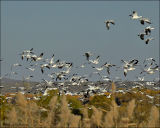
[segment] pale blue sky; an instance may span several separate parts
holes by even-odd
[[[54,51],[56,57],[62,59],[69,61],[73,61],[74,64],[77,65],[85,60],[83,56],[84,52],[91,51],[97,55],[101,55],[101,63],[108,61],[115,64],[120,65],[120,59],[128,60],[134,58],[138,59],[142,62],[145,58],[152,57],[156,59],[158,63],[159,61],[159,1],[139,1],[112,1],[114,2],[108,1],[79,1],[75,2],[69,1],[64,2],[64,1],[59,2],[57,1],[25,1],[21,2],[17,1],[2,1],[1,4],[1,51],[1,57],[5,59],[1,66],[2,70],[2,75],[10,71],[10,65],[17,62],[21,62],[20,58],[17,54],[21,52],[26,49],[34,48],[34,51],[38,54],[45,51],[45,57],[51,56]],[[156,39],[150,42],[147,46],[137,35],[148,25],[142,26],[139,21],[134,21],[130,19],[129,14],[131,14],[133,10],[137,11],[139,15],[150,18],[153,24],[150,25],[156,28],[152,33],[152,36]],[[103,21],[107,19],[111,19],[115,20],[115,26],[111,26],[111,28],[108,32]],[[132,74],[127,75],[127,79],[131,79],[133,78]],[[158,77],[156,73],[154,77]],[[123,74],[121,71],[122,76],[123,78]],[[149,75],[148,79],[151,77]],[[89,68],[87,72],[89,72]]]

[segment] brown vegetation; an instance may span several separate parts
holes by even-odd
[[[160,126],[159,117],[159,108],[153,105],[149,106],[143,106],[139,103],[134,95],[131,96],[133,97],[126,100],[129,101],[124,103],[120,106],[118,106],[115,101],[115,97],[120,97],[118,98],[124,97],[120,94],[116,94],[116,87],[114,83],[112,85],[112,95],[110,99],[107,99],[106,96],[100,96],[96,95],[91,98],[89,104],[83,105],[81,103],[76,97],[61,95],[63,96],[56,95],[57,91],[49,93],[49,100],[47,96],[43,97],[38,101],[30,100],[26,100],[26,98],[23,94],[19,93],[16,95],[14,104],[9,103],[8,109],[5,109],[5,115],[2,119],[1,126],[13,128],[14,127],[37,128],[35,127],[55,128],[59,127],[70,128],[117,128],[121,127],[132,128],[138,128],[151,127],[155,128]],[[146,105],[148,103],[142,102]]]

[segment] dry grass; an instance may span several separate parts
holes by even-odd
[[[12,125],[17,124],[18,120],[17,119],[17,114],[14,106],[12,109],[8,114],[8,120],[10,125]]]
[[[128,117],[130,119],[133,117],[133,115],[132,117],[135,106],[135,100],[133,99],[134,100],[130,101],[127,107]]]
[[[94,127],[96,128],[97,126],[98,128],[102,126],[102,111],[99,110],[93,106],[92,106],[93,113],[91,119],[92,121],[91,121],[91,126],[92,126],[92,128],[94,128]],[[96,126],[96,127],[95,127]]]
[[[118,116],[119,116],[118,111],[118,107],[114,101],[112,101],[112,105],[110,111],[106,113],[108,114],[105,115],[104,122],[104,127],[110,127],[117,126]]]
[[[112,82],[112,96],[110,104],[109,110],[104,110],[101,108],[94,106],[94,104],[89,106],[88,104],[79,109],[81,114],[77,115],[73,114],[72,112],[72,108],[69,106],[68,101],[65,95],[61,96],[55,96],[50,97],[49,104],[45,106],[44,105],[40,106],[34,101],[27,101],[23,94],[19,93],[16,96],[15,104],[11,104],[11,108],[8,112],[5,120],[2,126],[6,126],[11,128],[21,126],[27,128],[34,128],[38,127],[53,128],[61,127],[66,128],[111,128],[116,127],[114,128],[124,127],[128,128],[133,127],[133,128],[140,127],[138,128],[147,127],[151,127],[155,128],[159,126],[160,126],[159,119],[159,109],[155,106],[151,107],[149,116],[146,122],[146,120],[142,120],[141,123],[140,123],[135,120],[136,116],[135,110],[137,110],[137,106],[136,99],[134,99],[130,100],[127,104],[121,106],[117,106],[115,99],[116,94],[115,93],[116,89],[116,85]],[[92,108],[88,110],[88,107]],[[78,107],[74,104],[76,108]],[[70,99],[71,102],[71,96],[69,99]]]
[[[85,128],[90,128],[91,126],[91,121],[89,117],[88,116],[88,109],[86,108],[83,109],[83,114],[82,127]]]
[[[160,119],[159,115],[159,111],[154,105],[151,109],[149,121],[147,125],[149,127],[160,127],[160,120],[158,119]]]

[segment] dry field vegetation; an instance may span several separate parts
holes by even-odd
[[[132,90],[137,93],[130,92],[124,94],[115,92],[116,88],[115,84],[112,82],[112,94],[110,99],[105,97],[110,94],[106,92],[106,95],[97,95],[90,97],[88,104],[83,105],[78,99],[79,96],[62,95],[60,96],[57,94],[59,90],[53,90],[49,92],[49,96],[42,96],[40,100],[27,100],[23,94],[19,93],[15,96],[15,101],[9,104],[2,95],[0,98],[1,106],[1,127],[14,128],[20,127],[24,128],[34,128],[38,127],[49,128],[109,128],[125,128],[123,127],[130,128],[157,128],[160,126],[159,117],[159,113],[160,107],[156,107],[154,104],[158,104],[159,100],[157,96],[152,103],[148,102],[149,100],[144,95],[140,93],[140,91],[146,94],[155,95],[159,95],[160,91],[156,91],[145,89],[140,90],[135,88]],[[115,102],[115,98],[118,97],[122,103],[119,107]]]

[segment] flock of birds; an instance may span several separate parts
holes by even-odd
[[[25,50],[21,53],[19,54],[21,58],[22,61],[28,62],[29,66],[27,67],[20,63],[16,63],[11,65],[11,72],[6,74],[5,76],[16,75],[20,74],[17,71],[16,73],[17,67],[24,67],[25,70],[31,72],[30,75],[25,77],[25,80],[29,80],[35,76],[31,74],[38,69],[41,73],[43,75],[47,75],[51,80],[49,81],[43,78],[42,81],[46,83],[47,85],[51,86],[54,82],[55,81],[67,81],[72,82],[73,85],[80,85],[81,83],[89,81],[89,78],[91,78],[93,74],[97,74],[103,82],[104,81],[112,81],[110,77],[111,72],[114,68],[115,71],[122,70],[125,78],[127,76],[128,72],[132,71],[139,67],[142,71],[138,74],[145,76],[147,74],[153,74],[157,71],[159,71],[159,67],[154,58],[148,58],[143,61],[143,65],[139,65],[139,60],[135,59],[130,60],[126,61],[127,60],[121,60],[121,65],[119,66],[115,64],[113,64],[109,62],[105,62],[105,63],[100,65],[100,56],[94,56],[94,54],[90,52],[88,52],[84,53],[85,61],[84,63],[80,64],[80,66],[76,66],[71,62],[67,62],[59,59],[55,60],[55,56],[54,54],[49,58],[45,58],[44,56],[44,52],[39,55],[38,55],[34,53],[33,48],[29,49],[31,50]],[[74,72],[72,74],[71,71],[73,69],[82,69],[87,67],[90,66],[93,70],[93,72],[88,74],[80,75],[79,74]],[[102,74],[103,69],[104,71],[105,69],[106,75],[102,75]],[[136,77],[140,80],[142,81],[144,80],[140,77]],[[46,73],[49,72],[51,73]]]
[[[112,73],[111,72],[112,70],[117,71],[122,71],[123,74],[126,79],[128,72],[134,71],[138,68],[140,69],[139,76],[136,76],[137,80],[144,81],[144,76],[154,74],[155,72],[159,72],[159,66],[154,58],[147,58],[143,61],[141,62],[137,59],[125,60],[121,60],[121,66],[107,62],[100,64],[100,56],[95,56],[93,53],[89,52],[84,53],[83,55],[85,58],[85,62],[82,63],[77,66],[72,63],[74,62],[67,62],[63,60],[57,59],[55,59],[55,55],[54,54],[48,58],[44,58],[44,53],[37,54],[33,51],[33,47],[29,50],[25,50],[21,53],[19,55],[22,61],[28,64],[29,66],[24,65],[21,63],[16,63],[11,65],[11,72],[6,74],[5,75],[0,77],[0,79],[7,76],[16,75],[20,74],[16,71],[18,66],[25,69],[25,71],[29,71],[31,75],[27,76],[24,77],[24,79],[29,81],[31,79],[35,77],[33,74],[36,70],[40,71],[42,75],[46,75],[40,80],[44,83],[46,83],[47,87],[52,87],[52,86],[55,82],[59,82],[62,86],[67,82],[71,83],[71,85],[80,85],[89,81],[92,76],[96,74],[98,77],[99,75],[99,81],[112,81],[114,80],[110,77]],[[131,19],[135,20],[139,20],[142,25],[147,24],[151,24],[151,21],[147,18],[141,17],[143,16],[138,16],[137,12],[133,11],[131,15]],[[142,41],[143,40],[145,35],[150,37],[151,33],[151,32],[154,28],[150,26],[147,26],[142,33],[138,34],[138,35]],[[73,70],[78,69],[76,70],[88,68],[87,67],[93,68],[93,72],[87,74],[81,75],[77,72],[73,72]],[[115,24],[114,20],[107,20],[103,23],[105,23],[108,30],[110,29],[110,24],[115,25]],[[150,40],[151,41],[155,38],[147,38],[144,43],[148,44]],[[105,75],[102,74],[102,71],[105,71]],[[3,57],[2,59],[1,57],[0,61],[4,61]],[[48,77],[47,79],[44,77]],[[88,90],[87,93],[88,95]]]
[[[146,36],[150,36],[151,35],[151,31],[155,29],[156,28],[150,27],[152,26],[148,26],[144,28],[143,32],[139,33],[138,36],[139,36],[141,40],[145,40],[146,45],[147,44],[152,40],[154,40],[154,38],[152,37],[144,39],[145,34]],[[151,24],[151,21],[147,18],[140,16],[137,15],[139,14],[135,11],[133,11],[132,14],[128,15],[132,18],[131,19],[135,20],[139,20],[142,25],[149,24]],[[109,31],[110,27],[110,24],[115,25],[115,24],[114,20],[107,20],[104,22],[106,25],[106,27]]]

